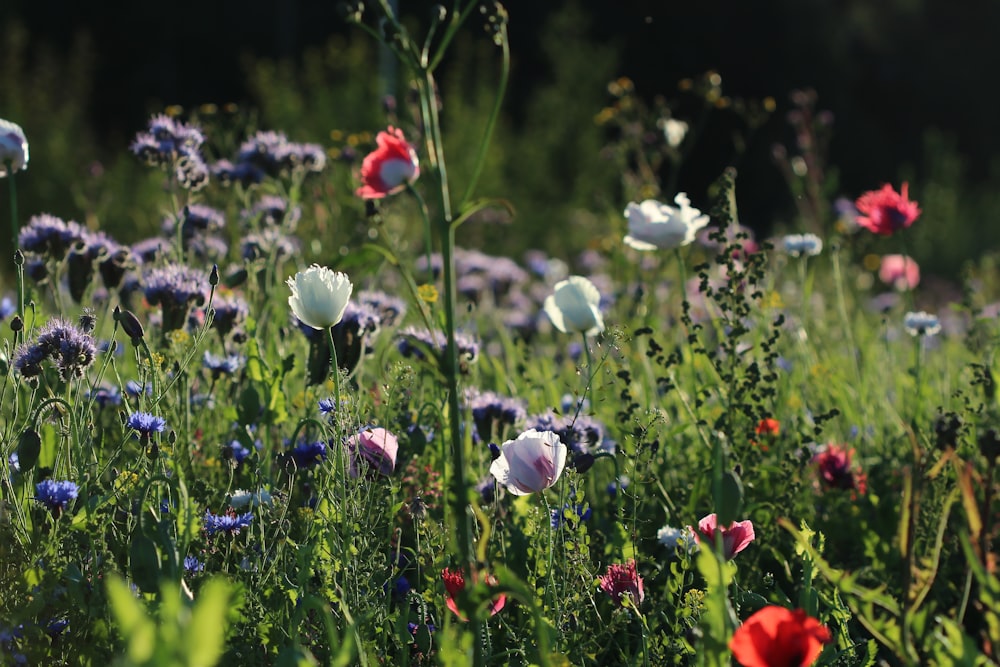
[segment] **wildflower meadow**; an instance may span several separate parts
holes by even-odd
[[[1000,292],[993,255],[970,258],[958,289],[932,289],[912,254],[920,228],[954,224],[921,204],[923,191],[891,175],[862,192],[840,192],[815,139],[826,126],[810,94],[793,95],[795,140],[773,153],[799,208],[795,225],[759,236],[742,220],[738,204],[745,164],[724,166],[703,192],[677,192],[677,175],[691,155],[711,149],[698,114],[737,112],[745,140],[776,111],[773,98],[725,103],[716,72],[681,85],[697,112],[641,103],[627,79],[610,84],[611,104],[592,111],[609,138],[601,154],[619,171],[621,184],[585,227],[539,232],[550,243],[510,257],[498,242],[520,214],[518,200],[489,189],[489,165],[511,68],[510,19],[500,2],[456,1],[417,32],[384,2],[348,5],[345,20],[396,59],[403,88],[349,146],[296,135],[294,127],[234,127],[176,109],[154,114],[120,150],[161,186],[141,202],[162,223],[141,239],[114,238],[93,210],[77,221],[18,206],[18,187],[47,175],[33,168],[25,119],[0,120],[0,231],[12,243],[0,308],[0,665],[446,665],[639,666],[988,665],[1000,662],[1000,585],[996,562],[1000,417],[995,378]],[[495,87],[484,115],[470,122],[459,154],[449,143],[449,90],[437,74],[459,39],[485,41]]]

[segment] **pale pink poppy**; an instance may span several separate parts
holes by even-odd
[[[916,262],[910,257],[898,254],[890,254],[882,257],[879,272],[879,277],[882,282],[900,291],[912,290],[920,283],[920,270]]]
[[[519,435],[516,439],[505,442],[502,447],[500,455],[491,465],[490,472],[511,493],[518,495],[526,495],[549,488],[558,480],[565,466],[567,455],[567,447],[554,432],[531,429]]]
[[[717,523],[717,515],[713,513],[701,519],[697,528],[691,527],[691,531],[696,542],[700,544],[703,540],[711,547],[715,542],[717,533],[721,533],[723,544],[723,555],[726,560],[730,560],[747,547],[755,538],[754,526],[750,520],[731,523],[728,527],[720,527]]]

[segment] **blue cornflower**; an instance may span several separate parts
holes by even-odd
[[[35,499],[44,505],[57,515],[66,508],[69,502],[77,498],[79,491],[79,487],[74,483],[70,481],[58,481],[47,479],[36,484],[36,495]]]
[[[565,504],[562,510],[556,509],[550,510],[550,523],[553,528],[559,528],[568,522],[567,513],[574,514],[578,517],[578,521],[571,524],[571,527],[575,527],[579,522],[588,521],[592,515],[592,511],[589,505],[585,505],[577,504],[573,505]]]
[[[138,411],[131,414],[127,419],[126,426],[136,431],[140,440],[147,440],[151,437],[153,433],[160,433],[164,431],[166,423],[164,418],[147,413]]]
[[[183,566],[186,572],[193,574],[204,571],[205,565],[199,561],[197,557],[193,556],[186,556],[183,562]]]
[[[330,414],[336,410],[336,401],[332,398],[326,398],[320,400],[318,404],[319,410],[321,414],[326,415]]]
[[[245,358],[240,355],[217,356],[206,350],[203,356],[203,366],[210,371],[213,377],[217,378],[223,375],[231,375],[240,369],[245,362]]]
[[[245,447],[237,440],[233,440],[227,445],[223,445],[223,458],[230,460],[237,466],[241,465],[244,460],[249,456],[250,450]]]
[[[302,443],[292,449],[289,453],[297,468],[308,468],[323,462],[327,456],[327,446],[325,442],[319,441],[310,443]]]
[[[53,639],[61,634],[69,627],[70,623],[68,619],[53,619],[46,625],[46,633]]]
[[[128,380],[125,384],[125,393],[131,397],[137,397],[144,393],[150,397],[152,394],[152,383],[147,383],[141,386],[136,380]]]
[[[253,512],[238,515],[233,511],[218,515],[213,514],[207,509],[203,519],[203,526],[208,535],[212,536],[219,532],[224,532],[231,535],[239,534],[241,529],[249,527],[253,519]]]
[[[0,302],[0,320],[4,320],[12,315],[17,311],[17,307],[11,297],[5,296]]]

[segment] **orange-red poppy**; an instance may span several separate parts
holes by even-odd
[[[744,667],[805,667],[814,663],[822,651],[824,644],[831,642],[830,631],[816,619],[807,615],[803,609],[791,610],[778,606],[766,606],[748,618],[734,634],[729,646],[737,662]]]

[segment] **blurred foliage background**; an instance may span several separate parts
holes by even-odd
[[[709,188],[726,166],[737,165],[741,220],[762,234],[806,227],[797,185],[787,180],[773,149],[780,144],[789,156],[802,148],[788,114],[795,111],[794,90],[814,89],[816,111],[827,111],[820,201],[825,224],[833,224],[832,199],[907,179],[926,213],[909,238],[908,250],[929,273],[956,278],[964,262],[1000,245],[1000,134],[994,131],[998,91],[980,76],[1000,66],[1000,52],[988,46],[1000,22],[1000,5],[986,0],[969,0],[959,13],[943,0],[707,2],[511,0],[512,84],[479,194],[507,198],[517,212],[511,221],[466,225],[458,242],[516,255],[532,246],[566,256],[620,236],[624,203],[645,193],[622,176],[629,164],[627,117],[634,106],[663,109],[701,129],[698,141],[673,183],[699,206],[707,206]],[[373,134],[391,120],[382,101],[388,92],[396,98],[395,120],[408,129],[406,74],[385,69],[378,45],[338,17],[336,3],[296,2],[132,3],[116,0],[92,6],[60,0],[44,3],[9,0],[0,7],[0,116],[23,125],[31,145],[31,167],[19,181],[22,218],[44,211],[105,229],[125,243],[156,231],[163,215],[151,202],[161,186],[160,175],[139,166],[126,147],[151,114],[175,105],[185,117],[206,124],[213,159],[228,155],[248,131],[279,128],[295,140],[322,143],[333,158],[323,190],[331,201],[317,229],[328,234],[364,226],[363,206],[352,198],[352,175]],[[466,29],[440,77],[449,168],[458,188],[493,99],[500,59],[485,34]],[[421,34],[433,2],[398,0],[415,33]],[[678,82],[701,81],[712,70],[721,78],[717,96],[709,101]],[[767,97],[774,100],[773,114],[750,116]],[[615,85],[631,87],[625,101]]]

